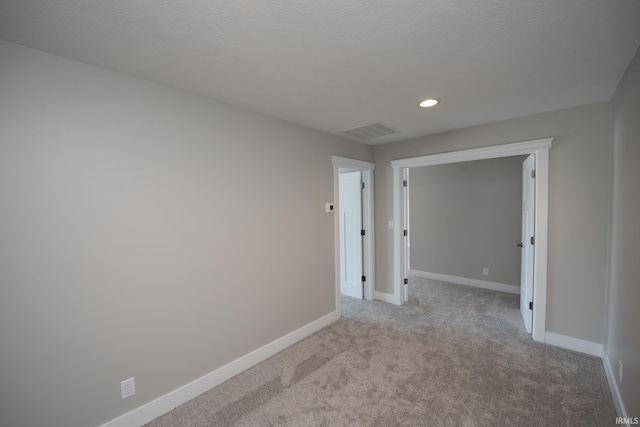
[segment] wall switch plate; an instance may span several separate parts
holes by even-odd
[[[488,276],[489,274],[489,269],[487,268],[483,268],[483,274],[484,276]]]
[[[135,393],[135,377],[132,377],[132,378],[125,380],[121,382],[121,391],[122,399],[124,399],[134,395]]]
[[[332,203],[326,203],[325,206],[325,212],[328,213],[333,213],[334,211],[334,204]]]
[[[394,228],[394,224],[393,220],[388,220],[388,229],[392,229]]]
[[[619,360],[619,380],[620,384],[622,382],[623,370],[623,364],[621,360]]]

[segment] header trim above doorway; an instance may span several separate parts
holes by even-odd
[[[523,142],[499,145],[474,149],[464,150],[395,160],[391,161],[392,167],[418,167],[470,161],[522,155],[534,154],[539,150],[548,150],[552,145],[553,138],[542,139]]]

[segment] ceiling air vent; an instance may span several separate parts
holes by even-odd
[[[352,138],[363,140],[367,140],[399,132],[396,130],[391,128],[380,122],[375,123],[352,129],[342,132],[344,134]]]

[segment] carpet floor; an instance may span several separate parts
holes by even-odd
[[[596,357],[534,342],[526,332],[519,311],[519,296],[448,284],[419,278],[411,278],[409,303],[401,307],[376,301],[372,302],[343,297],[341,319],[289,348],[149,423],[146,427],[191,426],[581,426],[614,426],[616,414],[601,360]]]

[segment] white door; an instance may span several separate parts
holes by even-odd
[[[532,309],[533,297],[534,259],[535,193],[535,155],[529,155],[523,163],[523,184],[522,227],[521,280],[520,303],[520,308],[527,332],[531,334],[532,330],[533,311]]]
[[[362,245],[362,204],[361,171],[341,173],[339,177],[340,253],[340,286],[342,294],[363,299],[363,287],[362,274],[363,270]]]
[[[408,273],[410,262],[409,232],[409,195],[408,190],[409,172],[409,168],[405,168],[403,174],[403,205],[404,212],[403,225],[404,245],[403,243],[404,252],[403,256],[404,260],[403,273],[404,280],[403,289],[403,295],[402,300],[403,304],[408,303],[409,298],[408,277]]]

